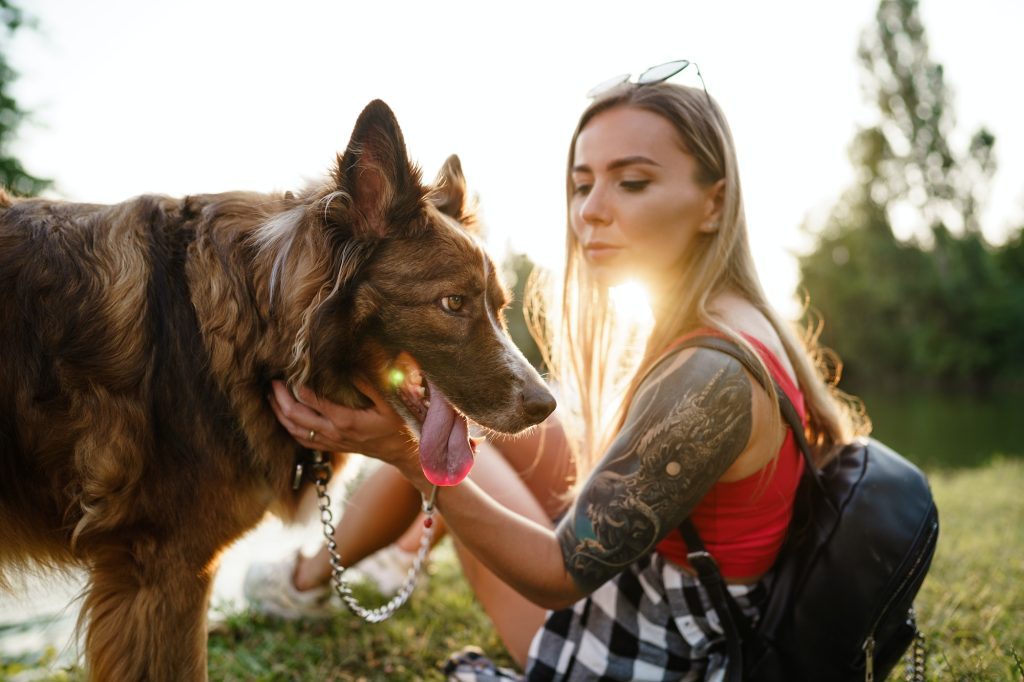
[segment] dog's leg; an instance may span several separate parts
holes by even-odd
[[[207,680],[206,617],[213,566],[188,566],[171,551],[154,551],[155,547],[141,548],[137,542],[134,547],[108,550],[95,557],[91,574],[91,585],[83,606],[83,617],[88,620],[85,639],[86,661],[90,680],[94,682],[122,681],[127,682],[184,682]]]

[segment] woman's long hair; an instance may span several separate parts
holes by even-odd
[[[646,85],[626,84],[591,103],[580,118],[569,147],[566,181],[567,206],[571,205],[575,148],[578,136],[593,117],[612,108],[626,106],[655,113],[673,124],[685,149],[697,161],[697,182],[706,188],[724,178],[724,195],[716,231],[698,233],[683,257],[678,277],[662,300],[665,309],[654,311],[654,323],[641,350],[633,354],[623,351],[619,323],[607,289],[591,277],[573,229],[567,229],[566,264],[562,285],[560,325],[550,318],[551,309],[538,309],[539,295],[527,296],[530,318],[551,369],[566,391],[573,391],[579,419],[580,465],[584,476],[595,463],[623,423],[630,396],[661,353],[679,336],[703,327],[714,327],[761,360],[741,334],[710,313],[707,303],[721,293],[731,291],[751,302],[768,320],[780,338],[804,396],[808,415],[807,434],[819,466],[830,458],[838,446],[871,429],[860,403],[839,391],[834,385],[839,375],[836,359],[816,344],[821,326],[815,325],[800,337],[769,305],[758,278],[749,243],[736,156],[730,129],[720,108],[700,89],[662,83]],[[762,361],[759,368],[763,380],[770,376]],[[777,404],[774,392],[769,392],[773,405]]]

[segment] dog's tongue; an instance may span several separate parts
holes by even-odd
[[[419,452],[421,466],[428,480],[436,486],[450,486],[457,485],[468,475],[473,463],[473,451],[469,439],[467,420],[452,408],[445,396],[432,382],[428,382],[430,394],[430,406],[421,428]]]

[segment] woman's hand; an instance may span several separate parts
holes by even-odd
[[[300,444],[307,448],[335,452],[355,452],[376,458],[394,465],[404,472],[407,461],[418,461],[415,441],[401,418],[371,384],[357,380],[355,386],[373,402],[372,408],[355,409],[342,406],[322,398],[306,387],[299,387],[295,400],[283,382],[277,381],[272,382],[273,391],[269,397],[270,404],[279,421]]]

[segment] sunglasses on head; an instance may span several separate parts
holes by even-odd
[[[691,65],[695,66],[696,72],[709,103],[712,103],[698,65],[694,62],[685,59],[671,61],[648,68],[637,77],[636,85],[648,85],[662,82],[681,72]],[[613,89],[630,81],[631,74],[626,73],[603,81],[589,90],[586,94],[588,98],[593,99]]]

